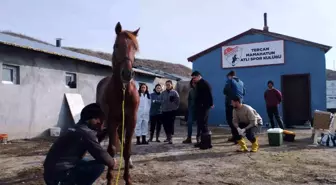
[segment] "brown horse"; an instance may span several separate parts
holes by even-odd
[[[129,170],[132,164],[130,159],[131,153],[131,143],[136,123],[138,104],[139,106],[139,96],[135,84],[133,80],[134,74],[132,67],[135,58],[135,54],[138,50],[138,43],[136,38],[140,28],[133,32],[124,30],[123,31],[119,21],[115,27],[116,37],[112,59],[112,76],[102,79],[97,86],[97,91],[96,100],[101,106],[107,116],[106,124],[109,138],[108,152],[114,158],[116,153],[117,135],[122,143],[122,131],[121,127],[122,121],[122,112],[123,90],[125,88],[125,108],[124,106],[125,114],[125,136],[124,151],[123,155],[125,163],[124,164],[124,178],[126,185],[131,185],[131,181],[129,173]],[[107,184],[110,185],[113,183],[113,173],[112,175],[113,168],[109,168],[107,174]]]

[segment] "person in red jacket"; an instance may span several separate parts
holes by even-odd
[[[284,127],[282,119],[279,114],[278,105],[281,103],[282,99],[282,95],[280,91],[275,88],[274,89],[274,85],[273,81],[269,80],[267,84],[268,84],[268,89],[265,91],[264,96],[266,104],[268,117],[271,123],[271,127],[273,128],[275,127],[273,118],[274,116],[276,120],[278,124],[278,126],[282,129],[284,129]]]

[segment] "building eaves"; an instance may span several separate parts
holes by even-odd
[[[168,73],[164,72],[161,70],[154,69],[150,69],[146,67],[141,66],[137,66],[139,67],[136,67],[136,69],[140,69],[142,70],[151,72],[157,74],[155,75],[159,75],[160,77],[174,80],[178,81],[182,79],[186,79],[176,74]]]
[[[209,53],[216,49],[229,44],[229,43],[242,37],[251,34],[261,34],[265,35],[284,40],[295,42],[316,47],[321,49],[326,53],[333,47],[325,45],[301,39],[289,36],[276,33],[252,28],[252,29],[246,31],[229,39],[215,45],[207,49],[188,58],[188,61],[191,62],[195,61],[196,59]]]
[[[0,33],[0,43],[5,45],[26,49],[44,53],[58,56],[72,59],[87,62],[89,62],[101,65],[108,66],[112,67],[112,62],[110,61],[87,55],[79,53],[51,45],[44,44],[39,42],[37,42],[22,38],[9,35],[8,34]],[[139,73],[152,76],[163,77],[162,75],[151,72],[147,70],[143,70],[134,68],[132,69],[137,73]]]
[[[59,56],[76,60],[85,61],[107,66],[111,66],[111,62],[106,60],[101,59],[96,57],[90,56],[75,52],[51,45],[41,44],[43,43],[36,42],[21,38],[9,35],[2,33],[0,33],[0,43],[7,45],[21,48],[35,51],[49,54]]]
[[[153,72],[146,70],[141,69],[133,67],[134,72],[139,73],[146,74],[152,76],[154,76],[162,78],[165,77],[161,75],[154,72]]]

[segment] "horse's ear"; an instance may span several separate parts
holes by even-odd
[[[122,27],[120,23],[121,22],[118,22],[115,28],[115,31],[118,36],[119,32],[120,34],[122,30]]]
[[[132,32],[134,36],[138,36],[138,33],[140,29],[139,27],[138,29],[133,32]]]

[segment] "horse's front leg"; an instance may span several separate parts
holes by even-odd
[[[109,121],[111,122],[107,122],[108,124],[108,126],[109,142],[107,150],[110,155],[114,158],[116,153],[116,143],[117,139],[116,138],[117,132],[117,128],[116,123]],[[107,177],[107,185],[112,185],[113,183],[113,167],[109,167],[108,169],[106,179]]]
[[[120,142],[120,143],[123,142],[122,133],[122,128],[120,125],[118,128],[118,134]],[[129,158],[129,168],[132,168],[130,169],[134,168],[134,166],[131,158]],[[124,129],[124,134],[127,133],[125,132],[126,128],[124,128],[125,130]],[[123,149],[125,149],[125,142],[124,145]],[[124,139],[126,136],[127,135],[124,135]],[[124,155],[123,156],[124,158]],[[124,165],[125,167],[125,164]]]
[[[124,177],[125,183],[126,185],[130,185],[132,184],[129,171],[130,167],[133,166],[131,159],[131,153],[132,139],[134,132],[136,122],[136,118],[131,118],[126,121],[128,121],[126,125],[127,125],[125,140],[124,150],[124,154],[123,155],[125,163],[124,168]]]

